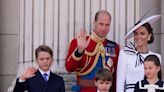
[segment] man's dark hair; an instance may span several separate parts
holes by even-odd
[[[99,14],[104,14],[102,13],[109,15],[109,16],[111,20],[111,15],[108,11],[104,10],[99,10],[101,11],[96,12],[95,17],[95,21],[97,21]]]

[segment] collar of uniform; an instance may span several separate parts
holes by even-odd
[[[92,31],[90,37],[91,39],[97,43],[98,43],[102,41],[102,42],[106,39],[102,38],[101,38],[94,33],[94,31]]]

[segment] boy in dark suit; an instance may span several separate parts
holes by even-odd
[[[16,84],[14,88],[13,92],[24,92],[26,89],[29,92],[65,92],[64,82],[62,77],[58,76],[50,71],[50,67],[53,61],[53,52],[50,47],[49,47],[45,45],[41,45],[35,50],[36,62],[38,65],[39,69],[37,69],[33,67],[28,67],[20,76],[16,81]]]

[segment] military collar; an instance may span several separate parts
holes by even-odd
[[[101,38],[98,36],[92,31],[90,37],[91,39],[97,43],[105,41],[105,38]]]

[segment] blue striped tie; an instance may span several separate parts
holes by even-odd
[[[48,81],[48,77],[47,79],[48,75],[49,74],[45,73],[44,72],[43,77],[46,82]]]

